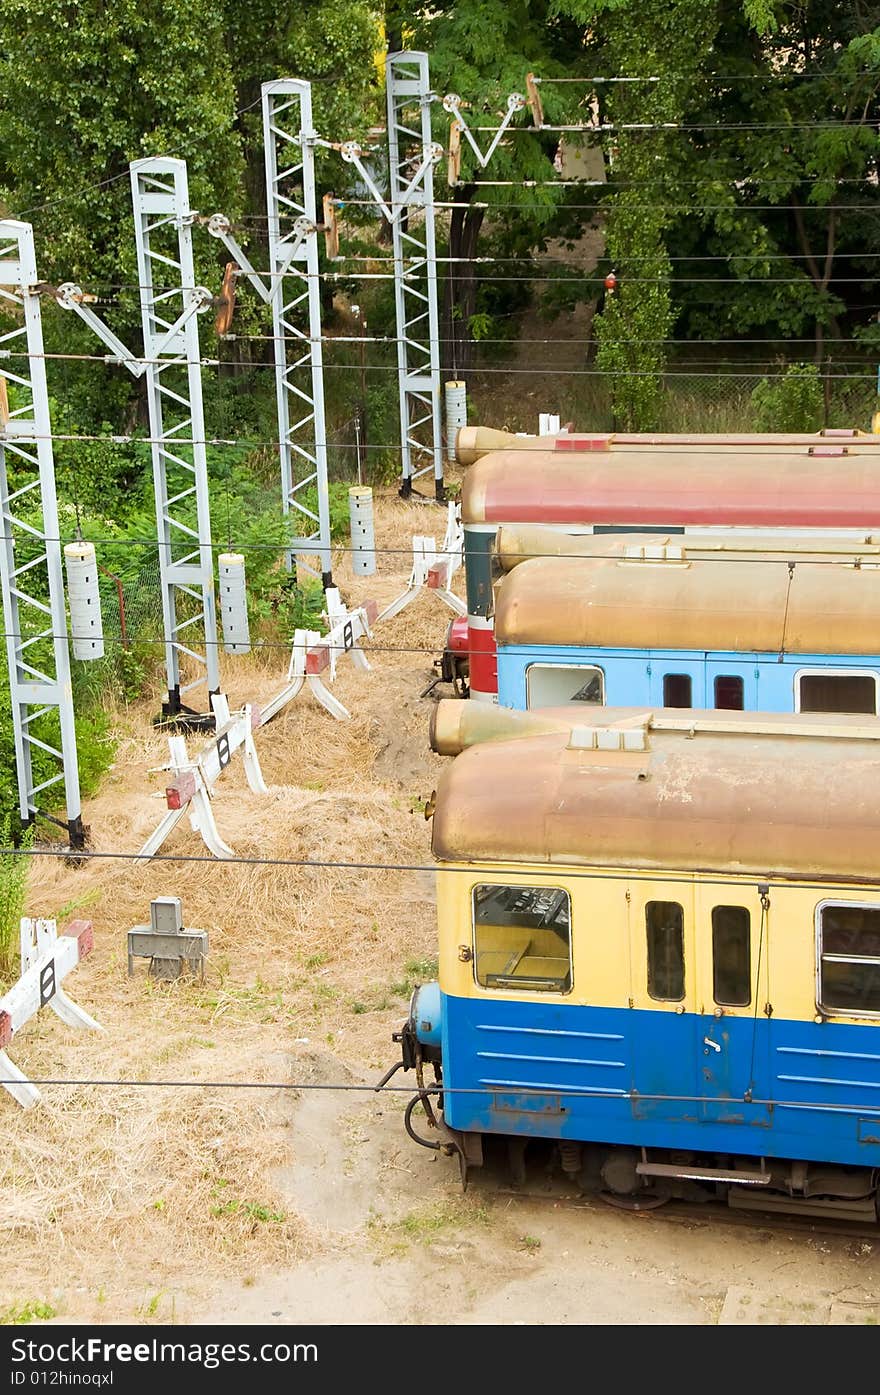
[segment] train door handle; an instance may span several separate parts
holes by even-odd
[[[721,1052],[721,1045],[708,1037],[704,1037],[704,1045],[719,1053]]]

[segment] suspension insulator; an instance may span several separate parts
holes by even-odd
[[[223,553],[218,558],[220,585],[220,605],[224,652],[232,654],[250,653],[250,645],[244,557],[236,553]]]
[[[64,549],[74,659],[94,660],[104,657],[104,643],[95,547],[91,542],[78,541],[66,545]]]

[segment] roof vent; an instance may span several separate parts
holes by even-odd
[[[648,750],[647,725],[641,725],[636,727],[594,727],[580,726],[572,728],[567,749],[577,750],[622,751],[644,751]]]
[[[674,544],[625,544],[622,560],[626,562],[659,563],[669,563],[690,566],[683,546]]]

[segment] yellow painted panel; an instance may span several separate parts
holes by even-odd
[[[446,992],[461,997],[556,1000],[567,1003],[713,1014],[746,1017],[764,1014],[769,1002],[775,1017],[808,1022],[816,1016],[816,908],[827,899],[880,905],[879,890],[851,886],[807,887],[788,882],[769,883],[770,904],[763,925],[758,884],[753,877],[713,879],[705,874],[628,875],[616,869],[598,869],[591,876],[571,867],[536,868],[505,864],[455,867],[451,864],[438,868],[437,891],[440,987]],[[473,957],[472,889],[482,883],[565,889],[570,895],[573,950],[573,981],[570,993],[482,987],[475,980]],[[716,906],[745,906],[750,913],[751,951],[751,1001],[744,1006],[718,1005],[714,997],[712,946],[712,909]],[[653,901],[678,902],[684,910],[685,993],[680,1001],[658,999],[648,993],[646,904]],[[481,926],[481,945],[499,960],[485,969],[504,973],[521,938],[529,974],[536,977],[565,973],[544,940],[511,927]]]

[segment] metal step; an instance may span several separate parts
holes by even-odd
[[[636,1173],[645,1176],[667,1177],[688,1180],[737,1183],[746,1185],[767,1186],[771,1180],[771,1173],[763,1171],[749,1171],[678,1164],[664,1164],[643,1161],[636,1164]]]

